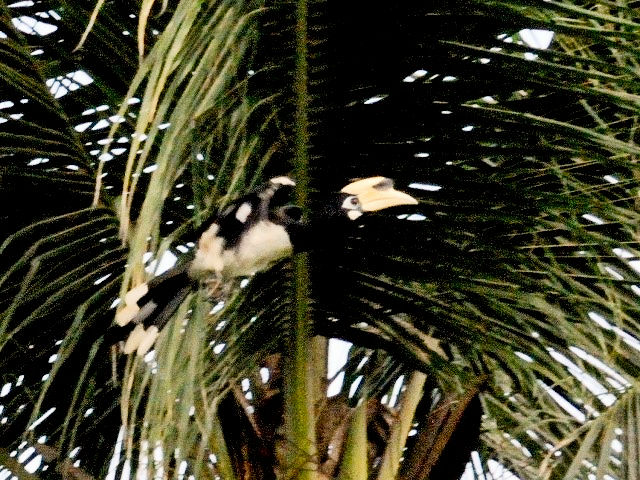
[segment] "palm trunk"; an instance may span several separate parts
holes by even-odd
[[[311,348],[310,289],[308,258],[307,254],[300,254],[294,260],[293,301],[295,308],[292,341],[288,354],[285,393],[286,463],[284,467],[284,478],[300,480],[314,480],[316,475],[315,413],[313,403],[313,365],[310,353],[314,350]],[[295,150],[294,167],[297,183],[297,199],[299,205],[305,206],[307,202],[308,180],[308,135],[307,49],[307,0],[300,0],[297,5],[296,16],[296,66],[294,90],[296,108],[294,132],[295,138]]]

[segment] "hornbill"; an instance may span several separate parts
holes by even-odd
[[[136,352],[143,356],[154,343],[160,331],[191,291],[199,286],[205,287],[210,298],[223,297],[235,280],[264,270],[295,252],[309,250],[330,231],[339,231],[340,225],[357,219],[364,213],[399,205],[409,205],[418,203],[413,197],[393,188],[393,180],[378,176],[355,181],[343,187],[332,203],[309,220],[303,219],[302,209],[292,203],[295,182],[290,177],[283,176],[274,178],[226,207],[210,221],[203,223],[194,256],[188,261],[132,289],[125,295],[123,304],[116,314],[115,320],[118,325],[133,327],[123,349],[124,353]]]

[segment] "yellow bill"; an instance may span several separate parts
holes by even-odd
[[[344,187],[340,192],[357,196],[363,211],[376,211],[395,206],[404,205],[414,205],[419,204],[417,200],[409,195],[393,188],[393,181],[388,178],[380,176],[375,176],[353,182]]]

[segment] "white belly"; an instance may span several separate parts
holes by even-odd
[[[209,272],[213,272],[223,278],[230,278],[250,275],[267,269],[276,262],[290,255],[293,249],[289,236],[284,227],[267,221],[262,221],[251,227],[240,243],[233,249],[223,249],[224,240],[216,236],[218,229],[217,225],[210,227],[200,240],[192,268],[192,273],[199,275],[205,275]]]
[[[224,268],[223,275],[228,275],[233,277],[250,275],[267,269],[276,262],[290,255],[293,249],[289,236],[284,227],[267,221],[262,221],[253,226],[235,250],[225,250],[223,254],[224,262]]]

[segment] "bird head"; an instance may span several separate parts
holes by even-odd
[[[378,176],[353,181],[340,190],[340,196],[341,203],[340,208],[346,214],[350,220],[355,220],[361,216],[364,212],[372,212],[382,210],[390,207],[404,205],[413,205],[418,204],[417,200],[409,195],[393,188],[393,181],[389,178]]]
[[[378,211],[395,206],[406,205],[415,205],[419,202],[410,195],[393,188],[393,180],[380,176],[375,176],[354,181],[343,187],[338,194],[337,201],[323,210],[321,214],[328,221],[335,220],[336,213],[342,218],[346,217],[350,220],[356,220],[365,213]],[[275,186],[274,180],[278,180],[278,190],[273,196],[270,203],[271,215],[277,222],[289,229],[301,228],[304,224],[302,208],[290,203],[295,183],[286,177],[279,177],[270,181]],[[281,178],[286,178],[288,183],[280,182]]]
[[[329,244],[337,244],[350,229],[353,221],[359,218],[364,214],[378,211],[395,206],[406,205],[415,205],[419,202],[409,195],[393,188],[393,183],[391,179],[380,176],[375,176],[351,182],[333,195],[323,208],[311,213],[308,219],[304,219],[300,208],[292,205],[282,206],[278,211],[279,223],[285,226],[292,239],[295,251],[302,251],[325,247]]]

